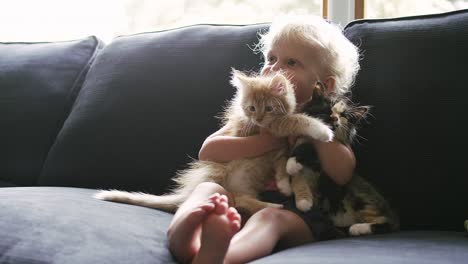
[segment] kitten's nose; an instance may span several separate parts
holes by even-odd
[[[338,121],[338,119],[337,115],[333,114],[330,116],[331,121],[334,122]]]

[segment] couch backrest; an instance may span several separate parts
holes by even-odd
[[[49,150],[66,118],[84,79],[90,64],[101,44],[94,36],[82,40],[50,43],[0,43],[0,186],[9,185],[35,185]]]
[[[231,67],[243,70],[258,70],[262,58],[250,49],[257,41],[257,31],[267,29],[267,24],[243,26],[198,25],[172,30],[119,37],[105,47],[95,59],[71,111],[55,141],[53,139],[61,124],[63,112],[59,114],[52,128],[28,124],[26,139],[46,133],[45,145],[54,143],[49,152],[38,183],[44,185],[102,188],[114,188],[161,193],[166,192],[171,183],[170,179],[178,169],[183,169],[192,156],[196,158],[201,144],[205,137],[217,129],[219,122],[214,116],[220,113],[225,101],[231,98],[234,92],[228,81]],[[446,14],[381,20],[361,20],[350,23],[345,30],[347,37],[361,48],[363,54],[362,67],[354,88],[354,99],[360,103],[373,105],[372,116],[361,131],[361,143],[354,146],[358,161],[358,172],[372,182],[388,197],[401,216],[403,229],[417,229],[421,228],[461,230],[464,219],[468,218],[468,203],[462,198],[468,186],[467,163],[462,151],[468,147],[462,134],[467,111],[464,106],[466,95],[465,73],[468,65],[468,11],[460,11]],[[27,159],[18,159],[3,153],[0,169],[8,171],[14,161],[18,170],[26,170]],[[18,140],[14,144],[1,138],[12,151],[29,155],[27,147],[37,143]],[[46,145],[36,159],[44,158],[48,150]],[[42,163],[37,161],[31,175],[40,170]],[[14,133],[0,131],[7,139],[14,138]],[[46,109],[42,106],[27,111],[34,113]],[[63,103],[58,106],[48,103],[48,107],[67,108]],[[18,106],[11,101],[9,106],[17,112]],[[10,121],[9,126],[19,126],[16,122]],[[34,91],[25,91],[24,95],[34,94]],[[25,184],[34,181],[26,177]]]
[[[257,32],[267,25],[233,26],[198,25],[173,30],[119,37],[104,48],[97,57],[90,70],[72,111],[49,154],[39,184],[52,185],[124,189],[161,193],[167,191],[172,176],[190,161],[190,157],[197,158],[199,149],[204,139],[218,128],[219,120],[213,117],[221,112],[225,101],[231,98],[235,90],[229,83],[231,67],[243,70],[257,70],[262,56],[253,54],[251,48],[257,41]]]
[[[361,103],[374,105],[369,123],[361,132],[362,140],[355,148],[361,174],[373,182],[390,198],[392,203],[399,211],[402,221],[402,227],[414,229],[423,228],[463,230],[463,220],[468,219],[468,205],[466,193],[468,189],[468,164],[465,152],[468,148],[465,129],[468,113],[466,101],[468,94],[467,76],[468,70],[468,10],[451,13],[394,19],[374,20],[361,20],[350,23],[345,30],[347,37],[359,46],[362,51],[362,67],[354,88],[354,98]]]

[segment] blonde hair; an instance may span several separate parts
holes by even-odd
[[[268,32],[259,33],[259,43],[256,45],[255,50],[263,53],[264,57],[275,43],[281,40],[289,41],[293,40],[319,49],[319,54],[322,54],[319,63],[324,71],[320,73],[310,73],[317,74],[321,77],[326,77],[330,76],[335,79],[335,86],[332,90],[339,95],[348,92],[354,82],[356,75],[359,70],[359,53],[358,48],[347,39],[339,27],[326,21],[322,18],[317,16],[304,16],[306,15],[297,16],[285,15],[274,20],[271,25]]]

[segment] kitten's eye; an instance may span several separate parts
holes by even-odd
[[[266,113],[267,111],[268,113],[273,111],[273,107],[271,106],[266,106],[265,109]]]
[[[293,59],[288,59],[287,64],[289,65],[287,66],[292,66],[292,67],[296,65],[297,63],[297,61]]]
[[[256,108],[255,110],[255,106],[249,106],[248,109],[250,112],[255,112]]]

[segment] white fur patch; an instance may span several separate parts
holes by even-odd
[[[335,104],[332,108],[332,112],[339,114],[343,113],[345,110],[345,106],[346,106],[344,102],[343,101],[339,101],[339,102]]]
[[[334,133],[333,132],[330,128],[321,121],[317,119],[313,119],[314,121],[308,129],[305,134],[311,137],[324,142],[329,142],[333,140]]]
[[[286,165],[286,169],[287,173],[291,175],[295,175],[299,173],[303,168],[302,164],[298,163],[296,159],[296,157],[292,157],[290,158],[289,158]]]
[[[128,199],[128,197],[129,193],[127,192],[116,190],[101,190],[93,195],[94,198],[102,200],[111,201],[120,200],[124,200]]]
[[[285,195],[288,196],[290,196],[292,193],[291,186],[289,180],[289,176],[288,178],[284,178],[280,180],[277,181],[277,186],[280,192]]]
[[[357,223],[359,224],[355,224],[350,227],[349,230],[350,235],[354,236],[358,236],[363,235],[372,234],[371,228],[371,224],[367,223]]]
[[[313,205],[313,201],[311,200],[301,199],[296,202],[296,207],[303,212],[306,212],[310,210],[310,209]]]

